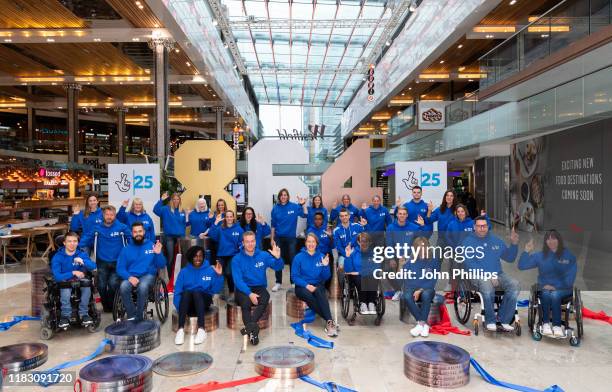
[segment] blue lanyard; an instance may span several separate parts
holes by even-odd
[[[304,324],[312,323],[316,317],[315,313],[310,309],[306,309],[304,319],[298,322],[290,324],[294,330],[296,335],[306,340],[311,345],[315,347],[320,348],[333,349],[334,343],[313,335],[310,331],[304,330],[303,325]]]
[[[26,315],[22,316],[13,316],[13,318],[11,321],[5,322],[0,323],[0,331],[4,331],[8,330],[13,326],[21,322],[21,321],[32,320],[40,320],[40,317],[24,316]]]
[[[497,380],[484,369],[475,359],[471,358],[470,362],[473,367],[481,376],[485,381],[493,385],[505,388],[523,392],[564,392],[562,388],[557,385],[554,385],[543,390],[536,389],[528,387]]]

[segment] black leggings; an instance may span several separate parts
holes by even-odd
[[[363,277],[360,275],[346,275],[348,278],[350,286],[354,286],[357,288],[359,299],[359,301],[367,304],[371,303],[375,303],[377,296],[377,290],[372,291],[372,289],[376,283],[372,277]],[[362,288],[362,280],[364,281]]]
[[[186,317],[195,313],[198,319],[198,327],[205,329],[205,314],[209,309],[212,303],[212,295],[206,293],[195,291],[184,291],[182,294],[179,309],[179,316],[178,327],[183,328],[185,323]]]
[[[218,258],[220,261],[222,265],[223,269],[223,274],[227,283],[230,294],[234,293],[235,289],[234,287],[234,283],[231,270],[231,262],[234,256],[219,256]]]
[[[249,287],[252,293],[259,295],[258,304],[254,306],[248,295],[238,290],[236,291],[235,298],[236,303],[241,307],[242,317],[247,333],[257,330],[257,323],[263,316],[267,308],[270,296],[265,286],[255,286],[253,287]]]

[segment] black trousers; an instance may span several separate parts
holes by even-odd
[[[183,328],[185,323],[186,317],[195,313],[198,319],[198,327],[203,328],[205,327],[205,312],[208,311],[212,303],[212,295],[206,293],[195,291],[184,291],[182,294],[179,306],[179,316],[178,327]]]
[[[230,294],[235,292],[233,291],[235,291],[234,283],[231,270],[231,262],[234,256],[219,256],[218,258],[220,261],[222,265],[223,269],[223,274],[227,283]]]
[[[372,291],[372,289],[376,284],[373,277],[363,277],[360,275],[346,275],[348,278],[350,286],[355,286],[357,289],[359,297],[359,301],[367,304],[371,303],[375,303],[377,296],[377,290]],[[362,280],[364,281],[362,286]]]
[[[254,306],[248,295],[238,290],[236,291],[235,296],[236,303],[241,307],[242,317],[247,333],[249,333],[257,329],[257,323],[262,317],[266,310],[270,297],[266,287],[260,286],[250,287],[251,292],[259,295],[258,304]],[[254,309],[252,310],[253,305]]]

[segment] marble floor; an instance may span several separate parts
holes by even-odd
[[[315,353],[316,367],[312,377],[321,381],[333,381],[341,385],[361,391],[374,392],[424,391],[430,389],[411,382],[403,374],[403,345],[414,340],[408,333],[410,326],[399,321],[398,303],[387,300],[387,310],[381,326],[375,327],[372,319],[359,316],[356,326],[349,326],[341,319],[339,302],[332,302],[332,309],[340,321],[341,331],[332,350],[313,348],[295,335],[289,325],[294,320],[285,315],[285,290],[272,294],[273,310],[272,329],[262,330],[260,346],[249,346],[246,352],[241,353],[242,337],[238,332],[226,328],[224,302],[216,298],[217,305],[221,304],[220,328],[209,334],[204,344],[195,347],[191,336],[180,348],[174,345],[170,319],[162,327],[162,345],[144,355],[154,359],[177,350],[196,350],[208,353],[215,359],[211,368],[194,376],[175,378],[154,375],[154,391],[173,391],[181,387],[213,380],[226,381],[254,376],[253,354],[260,348],[275,345],[293,344],[308,347]],[[491,374],[501,380],[541,389],[557,383],[566,391],[607,391],[612,382],[612,326],[599,321],[585,320],[585,336],[580,347],[570,347],[566,340],[558,341],[547,339],[535,343],[527,332],[522,336],[489,334],[476,336],[446,335],[430,335],[429,340],[448,342],[463,347]],[[97,347],[104,335],[102,327],[100,332],[91,334],[81,328],[58,334],[51,340],[45,342],[49,347],[49,359],[39,370],[46,369],[65,361],[77,359],[89,354]],[[5,321],[16,315],[30,314],[30,282],[23,282],[0,291],[0,320]],[[0,333],[0,346],[21,342],[38,342],[40,326],[37,321],[26,321]],[[297,379],[283,384],[271,380],[234,388],[238,391],[314,391],[318,389]],[[587,292],[583,294],[584,305],[592,309],[612,313],[612,292]],[[461,390],[480,391],[493,391],[502,389],[486,383],[472,369],[470,383]],[[318,320],[309,328],[317,335],[323,337],[322,322]],[[0,281],[13,279],[7,275],[26,272],[21,267],[0,275]],[[103,328],[111,322],[110,314],[105,314],[102,323]],[[42,388],[9,388],[5,390],[45,390]],[[67,387],[52,387],[51,390],[73,390]],[[526,309],[521,309],[521,317],[526,322]],[[454,319],[452,306],[447,307]],[[527,298],[527,293],[523,292],[520,298]],[[270,283],[274,277],[269,274]]]

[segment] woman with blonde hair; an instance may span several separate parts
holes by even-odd
[[[242,236],[244,231],[238,222],[234,211],[230,210],[225,212],[225,219],[218,214],[214,223],[209,230],[209,236],[218,242],[217,257],[221,262],[228,286],[230,297],[234,292],[234,282],[232,278],[231,263],[233,257],[239,253],[242,242]],[[212,259],[210,264],[213,264]]]
[[[190,235],[196,238],[203,239],[210,227],[213,221],[207,202],[204,198],[199,198],[195,204],[195,209],[189,212],[188,219],[188,224],[191,228]]]
[[[172,271],[172,267],[174,264],[174,249],[180,238],[184,237],[186,232],[187,218],[188,214],[182,209],[181,202],[181,196],[177,193],[173,193],[168,203],[165,206],[164,203],[169,197],[167,192],[164,192],[160,200],[154,206],[153,212],[160,217],[162,221],[163,237],[163,246],[165,251],[169,276]]]
[[[129,211],[125,212],[129,203],[129,199],[123,201],[122,205],[116,215],[117,219],[122,223],[130,227],[136,222],[141,222],[145,230],[145,238],[155,243],[155,229],[153,221],[149,214],[145,211],[142,199],[138,198],[133,198]]]

